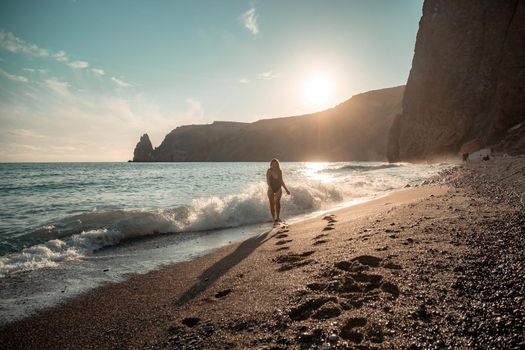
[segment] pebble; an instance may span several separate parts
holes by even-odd
[[[329,335],[328,340],[331,342],[336,342],[338,338],[338,336],[334,333],[333,333]]]
[[[322,350],[327,350],[331,349],[331,344],[327,342],[326,342],[322,344],[320,348]]]

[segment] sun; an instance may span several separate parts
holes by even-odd
[[[314,108],[325,108],[330,107],[333,102],[334,88],[334,82],[330,75],[323,73],[317,73],[304,80],[302,90],[303,94],[303,98],[306,104]]]

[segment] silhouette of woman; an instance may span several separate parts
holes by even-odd
[[[282,191],[281,187],[283,187],[288,195],[290,195],[290,192],[286,186],[283,179],[283,173],[281,169],[280,164],[278,160],[275,158],[271,160],[269,169],[267,170],[266,177],[267,182],[268,186],[268,196],[270,205],[270,209],[274,223],[281,222],[280,215],[280,200],[282,195]]]

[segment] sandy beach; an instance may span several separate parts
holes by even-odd
[[[270,231],[192,261],[180,263],[142,275],[133,276],[125,282],[106,285],[33,317],[7,325],[0,331],[0,343],[4,349],[93,349],[97,348],[172,349],[284,349],[335,348],[374,349],[495,348],[518,349],[525,347],[525,223],[520,196],[525,190],[525,157],[498,157],[485,162],[471,163],[446,171],[424,185],[403,190],[378,199]]]

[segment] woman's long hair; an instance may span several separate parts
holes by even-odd
[[[270,162],[270,168],[272,168],[271,166],[274,161],[277,165],[277,168],[279,172],[282,172],[280,165],[280,163],[278,159],[277,158],[273,158]]]

